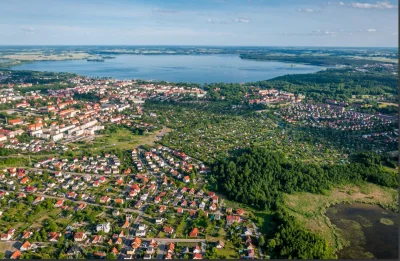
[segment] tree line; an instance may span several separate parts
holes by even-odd
[[[323,193],[336,185],[354,183],[369,182],[388,187],[396,188],[398,184],[397,176],[385,170],[376,159],[368,161],[370,155],[366,154],[360,156],[348,164],[326,165],[314,164],[307,164],[301,161],[288,160],[283,153],[270,151],[264,148],[258,147],[253,147],[242,151],[228,159],[222,160],[213,165],[213,173],[211,181],[217,189],[227,195],[229,199],[244,203],[252,206],[258,209],[275,209],[282,204],[282,193],[292,193],[301,191],[315,193]]]

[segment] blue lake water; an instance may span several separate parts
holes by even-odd
[[[45,61],[41,61],[15,66],[11,69],[20,70],[28,70],[58,72],[68,72],[91,77],[111,77],[117,79],[164,80],[171,82],[189,82],[202,84],[216,82],[250,82],[269,79],[288,74],[311,73],[324,69],[322,67],[310,65],[281,63],[283,62],[263,61],[245,60],[236,55],[115,55],[116,59],[107,59],[103,62],[89,62],[85,60]]]

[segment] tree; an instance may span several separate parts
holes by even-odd
[[[258,240],[259,246],[264,247],[265,243],[265,240],[263,235],[261,235]]]

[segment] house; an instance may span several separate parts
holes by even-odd
[[[69,192],[67,195],[68,198],[72,199],[76,199],[78,195],[74,192],[72,191],[73,192]]]
[[[19,259],[22,255],[20,251],[18,250],[16,250],[10,257],[10,259]]]
[[[103,204],[104,204],[108,203],[111,199],[107,196],[103,196],[101,197],[99,202]]]
[[[240,208],[236,210],[236,214],[239,215],[243,215],[244,214],[244,210]]]
[[[82,232],[76,232],[74,236],[74,241],[77,242],[81,242],[87,238],[86,234]]]
[[[188,176],[184,176],[183,180],[185,183],[189,183],[190,181],[190,177]]]
[[[202,254],[198,253],[197,253],[193,255],[193,259],[203,259],[203,258]]]
[[[199,232],[197,228],[195,228],[197,227],[193,228],[189,234],[189,237],[197,237]]]
[[[168,246],[167,251],[169,253],[173,253],[175,248],[175,247],[174,243],[170,243]]]
[[[166,208],[166,206],[163,206],[163,205],[159,207],[159,212],[161,213],[165,212]]]
[[[110,223],[108,222],[106,223],[100,224],[96,226],[96,228],[97,232],[102,231],[105,233],[109,233],[111,229]]]
[[[12,235],[7,233],[8,234],[1,234],[1,240],[3,241],[7,241],[12,239]]]
[[[163,231],[168,234],[172,234],[174,231],[175,230],[171,227],[166,226],[166,227],[163,228]]]
[[[146,255],[147,254],[151,255],[155,253],[155,249],[151,246],[149,246],[146,251]]]
[[[126,219],[124,224],[122,226],[123,229],[128,228],[130,225],[129,221],[130,220]]]
[[[177,213],[182,214],[184,212],[183,208],[177,208]]]
[[[23,177],[25,178],[22,178],[20,182],[21,184],[25,184],[29,182],[29,178],[27,177]]]
[[[199,253],[201,253],[201,248],[197,245],[196,245],[193,250],[193,252],[194,254]]]
[[[142,242],[140,238],[136,237],[133,242],[132,244],[132,248],[133,248],[135,249],[140,247],[141,243]]]
[[[245,236],[249,236],[253,234],[252,230],[248,227],[247,226],[244,230],[244,234]]]
[[[158,224],[162,224],[164,220],[164,218],[158,217],[155,219],[155,223]]]
[[[146,235],[146,230],[144,229],[138,229],[137,231],[136,229],[135,236],[138,237],[145,237]]]
[[[247,254],[246,258],[254,258],[255,253],[254,250],[255,249],[249,249],[247,250]]]
[[[81,249],[78,247],[74,245],[75,246],[73,246],[68,250],[66,254],[69,256],[76,256],[80,254],[81,254]]]
[[[115,204],[123,204],[124,202],[124,200],[120,198],[119,198],[115,200]]]
[[[241,220],[239,216],[228,215],[226,218],[227,224],[227,225],[231,225],[236,222],[236,223],[240,223]]]
[[[224,242],[222,240],[218,240],[216,243],[216,247],[217,249],[221,249],[224,248]]]
[[[118,217],[120,215],[120,211],[118,209],[114,209],[116,210],[113,210],[112,215],[114,217]]]
[[[54,205],[54,207],[58,207],[58,208],[63,206],[64,200],[61,199],[57,201]]]
[[[48,235],[49,241],[52,242],[58,242],[59,238],[61,237],[61,233],[53,232],[49,232]]]
[[[95,235],[92,240],[92,244],[94,244],[101,243],[103,240],[103,236],[101,235]]]
[[[32,247],[29,241],[26,241],[21,245],[20,250],[21,251],[26,251],[31,249]]]
[[[24,123],[24,122],[23,120],[18,118],[19,119],[12,119],[8,120],[8,123],[11,125],[20,125]]]
[[[217,207],[215,203],[214,203],[209,207],[210,211],[216,211]]]
[[[82,210],[85,209],[87,204],[85,203],[81,203],[77,208],[78,210]]]
[[[121,237],[118,237],[115,243],[115,244],[120,245],[121,245],[123,241]]]
[[[102,259],[106,257],[106,253],[102,251],[101,252],[99,251],[96,252],[95,251],[93,255],[97,258],[101,258]]]
[[[45,198],[43,196],[40,196],[36,197],[36,198],[33,203],[36,204],[40,203],[40,202],[44,201]]]
[[[31,237],[33,233],[34,232],[26,231],[28,232],[24,232],[22,236],[23,239],[27,239]]]

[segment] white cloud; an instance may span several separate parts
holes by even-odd
[[[297,12],[301,12],[312,13],[318,13],[322,11],[318,10],[317,10],[309,8],[301,8],[297,9]]]
[[[178,13],[178,11],[174,10],[169,10],[156,8],[154,9],[153,10],[153,11],[161,13]]]
[[[24,32],[28,34],[33,34],[35,33],[35,29],[32,27],[25,26],[20,28],[20,29]]]
[[[233,19],[234,22],[241,23],[249,23],[250,21],[250,19],[246,18],[237,18]]]
[[[376,32],[376,29],[372,28],[366,30],[369,32]]]
[[[363,9],[394,9],[399,7],[395,5],[394,5],[387,1],[382,1],[384,2],[376,2],[376,4],[354,2],[347,5],[354,8]],[[342,5],[342,2],[340,2],[340,5]]]
[[[227,24],[231,23],[231,22],[227,20],[223,20],[211,18],[208,18],[207,21],[208,23],[217,24]]]

